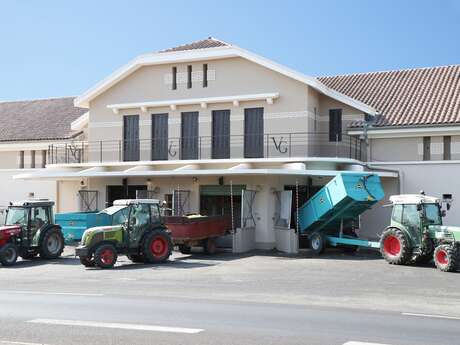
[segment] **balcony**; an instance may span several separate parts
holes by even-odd
[[[365,160],[364,142],[360,138],[344,134],[340,137],[330,138],[329,133],[293,132],[295,133],[276,133],[249,135],[213,136],[205,136],[174,138],[144,139],[131,141],[121,140],[97,141],[70,141],[51,144],[48,149],[48,164],[95,163],[134,162],[138,161],[183,160],[233,159],[250,158],[278,158],[301,157],[346,158]]]

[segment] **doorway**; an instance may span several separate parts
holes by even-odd
[[[147,186],[143,185],[108,185],[107,190],[106,207],[112,206],[115,200],[126,199],[136,199],[136,191],[141,190],[147,190]]]

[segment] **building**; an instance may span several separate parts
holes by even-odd
[[[366,171],[380,175],[387,196],[425,189],[427,193],[438,195],[450,193],[456,195],[456,186],[449,182],[455,174],[457,149],[460,94],[458,66],[317,78],[309,77],[235,46],[212,38],[154,53],[139,56],[75,99],[74,107],[86,109],[71,127],[81,132],[80,137],[49,144],[46,169],[18,174],[15,179],[38,181],[58,181],[57,206],[59,211],[105,207],[118,198],[149,196],[166,200],[174,213],[232,214],[235,231],[233,239],[234,250],[241,251],[253,248],[295,251],[303,245],[296,232],[295,209],[339,172]],[[361,235],[376,239],[389,220],[389,209],[376,206],[361,218]],[[457,221],[455,213],[447,218],[448,222]]]
[[[39,197],[46,197],[54,200],[58,197],[56,181],[28,180],[15,180],[11,177],[19,173],[36,172],[45,168],[49,158],[48,150],[51,144],[73,140],[83,140],[82,131],[72,130],[72,122],[79,118],[87,110],[73,106],[74,97],[68,97],[26,101],[0,102],[0,191],[0,210],[7,206],[10,201],[25,198],[32,195]]]

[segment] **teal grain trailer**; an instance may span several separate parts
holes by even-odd
[[[324,251],[326,245],[342,247],[347,250],[354,250],[359,247],[366,247],[379,248],[379,242],[374,242],[358,238],[356,231],[359,225],[359,216],[383,198],[384,192],[378,175],[367,173],[340,173],[319,191],[299,209],[299,227],[300,233],[308,237],[311,249],[318,254]]]

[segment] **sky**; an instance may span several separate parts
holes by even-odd
[[[264,1],[214,0],[172,0],[162,1],[124,0],[68,0],[64,1],[0,0],[0,100],[19,100],[67,96],[77,96],[138,55],[167,48],[212,36],[234,44],[309,75],[320,76],[456,64],[460,64],[460,0],[389,0],[385,1],[349,0],[303,0]]]

